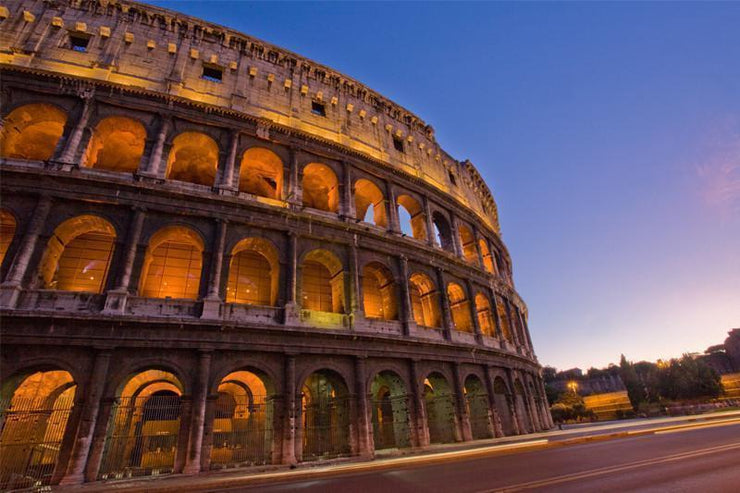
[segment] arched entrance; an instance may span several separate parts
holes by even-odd
[[[223,378],[219,385],[213,427],[213,446],[211,452],[211,469],[268,464],[272,462],[273,418],[273,401],[271,397],[272,392],[268,388],[266,379],[250,371],[241,370],[231,373]]]
[[[394,448],[403,448],[411,446],[409,410],[408,405],[408,397],[405,385],[396,373],[389,371],[383,371],[376,375],[371,385],[372,407],[372,417],[374,444],[375,450]]]
[[[454,398],[452,391],[446,379],[440,373],[433,373],[428,376],[424,383],[424,395],[427,417],[427,422],[430,443],[450,443],[456,441],[456,418]]]
[[[466,378],[464,388],[467,408],[470,421],[472,439],[479,439],[492,438],[493,434],[492,430],[488,396],[480,379],[477,376],[471,375]]]
[[[513,418],[509,404],[509,398],[510,400],[508,389],[504,381],[501,377],[496,377],[494,381],[494,400],[497,412],[501,422],[502,431],[505,436],[514,435],[516,431]]]
[[[519,418],[520,426],[526,432],[534,432],[531,416],[529,412],[530,409],[529,404],[526,399],[524,387],[518,379],[515,381],[514,388],[516,412]]]
[[[99,479],[118,479],[139,476],[167,474],[173,472],[178,446],[178,441],[180,429],[182,384],[173,374],[161,370],[151,369],[139,373],[130,378],[123,387],[111,413],[99,475]]]
[[[25,374],[3,383],[3,391],[0,403],[0,458],[0,491],[26,488],[36,488],[49,484],[57,464],[63,439],[74,403],[76,384],[68,371],[52,370]]]
[[[330,370],[321,370],[311,374],[305,381],[302,388],[302,434],[303,452],[302,457],[303,461],[331,458],[349,454],[351,450],[350,441],[350,406],[348,389],[342,377],[338,374]]]

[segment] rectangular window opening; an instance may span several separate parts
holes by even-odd
[[[404,152],[404,143],[402,139],[400,137],[394,136],[393,139],[393,144],[395,149],[400,152]]]
[[[203,69],[202,78],[209,81],[218,83],[222,82],[223,72],[221,68],[210,66],[204,66]]]
[[[448,171],[448,175],[451,183],[453,184],[451,185],[457,185],[455,176],[454,175],[451,171]]]
[[[325,117],[326,115],[325,105],[322,103],[318,101],[312,101],[312,107],[311,112],[316,115]]]
[[[78,34],[70,34],[70,46],[72,50],[80,52],[86,52],[90,41],[90,37],[86,35],[77,33]]]

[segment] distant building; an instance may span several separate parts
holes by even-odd
[[[730,330],[724,343],[712,346],[706,349],[704,353],[697,357],[717,371],[720,375],[732,373],[740,372],[740,328],[736,328]]]

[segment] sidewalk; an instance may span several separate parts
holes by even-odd
[[[423,450],[413,449],[378,451],[374,459],[368,461],[357,458],[349,458],[300,464],[296,467],[281,465],[204,472],[197,476],[173,475],[91,483],[76,486],[54,487],[54,491],[83,493],[112,490],[126,492],[142,491],[175,492],[211,490],[242,485],[249,486],[282,481],[334,476],[354,472],[365,472],[413,466],[415,464],[439,462],[527,450],[555,446],[565,446],[586,441],[606,440],[629,436],[635,436],[659,432],[665,432],[698,426],[707,426],[740,420],[740,411],[729,411],[701,415],[665,418],[639,419],[594,424],[572,425],[545,432],[460,443],[431,445]]]

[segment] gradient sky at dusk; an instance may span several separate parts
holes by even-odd
[[[618,361],[621,352],[633,360],[673,357],[723,342],[729,329],[740,326],[740,3],[317,3],[159,2],[153,3],[243,31],[323,63],[357,79],[410,110],[435,127],[438,142],[457,159],[469,158],[483,174],[498,203],[504,240],[513,256],[515,283],[530,309],[530,330],[540,362],[561,368],[601,366]]]

